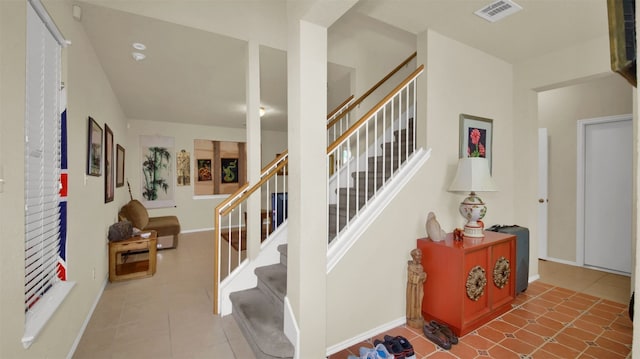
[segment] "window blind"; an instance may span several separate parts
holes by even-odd
[[[57,281],[57,265],[59,250],[60,227],[59,222],[60,156],[60,125],[59,100],[61,65],[61,46],[32,7],[27,6],[27,68],[26,79],[27,83],[25,127],[25,311],[29,312],[37,304],[39,300]]]

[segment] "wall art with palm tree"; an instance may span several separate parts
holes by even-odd
[[[142,199],[146,207],[153,208],[171,206],[175,205],[174,198],[173,168],[172,166],[174,155],[173,137],[151,136],[141,136],[141,189]]]

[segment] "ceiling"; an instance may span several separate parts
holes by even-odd
[[[161,20],[82,2],[82,23],[127,118],[241,128],[246,122],[245,87],[245,75],[246,41],[241,40]],[[524,10],[495,23],[490,23],[472,13],[491,1],[482,0],[360,0],[339,22],[353,14],[364,15],[414,34],[430,29],[479,49],[511,63],[515,63],[608,34],[605,0],[515,0]],[[262,129],[287,131],[286,55],[284,51],[260,45],[261,105],[267,110],[261,121]],[[329,84],[349,75],[351,68],[330,63],[328,68]],[[145,60],[137,62],[131,56],[134,41],[146,44]]]

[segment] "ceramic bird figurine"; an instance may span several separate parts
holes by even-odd
[[[433,212],[429,212],[427,218],[426,224],[426,228],[427,234],[429,238],[434,241],[440,241],[444,240],[446,236],[446,231],[442,230],[439,223],[436,218],[435,214]]]

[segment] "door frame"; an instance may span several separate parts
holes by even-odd
[[[548,128],[538,128],[538,203],[537,207],[538,219],[538,259],[548,259]]]
[[[633,121],[633,114],[625,114],[623,115],[610,116],[579,120],[577,122],[577,145],[576,190],[576,264],[584,268],[585,243],[584,230],[585,207],[584,209],[585,199],[585,135],[587,125],[599,124],[629,120]]]

